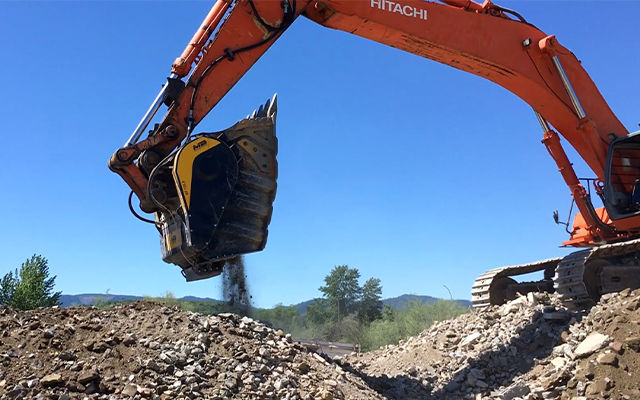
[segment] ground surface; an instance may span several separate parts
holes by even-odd
[[[0,309],[0,399],[227,399],[491,399],[640,399],[640,291],[626,291],[618,295],[606,296],[595,308],[583,313],[566,311],[552,295],[530,295],[501,306],[466,314],[453,320],[438,323],[414,338],[368,353],[332,360],[309,351],[286,335],[250,319],[228,314],[209,316],[186,312],[159,304],[139,302],[102,309],[85,307],[62,309],[40,309],[28,312]]]

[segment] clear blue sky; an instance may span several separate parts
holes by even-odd
[[[317,289],[332,266],[343,264],[358,268],[365,279],[372,276],[382,279],[384,297],[413,293],[447,297],[446,284],[457,298],[467,298],[474,278],[488,268],[567,254],[558,246],[568,235],[550,217],[555,208],[565,217],[571,198],[541,142],[540,129],[530,107],[506,90],[472,75],[341,32],[328,30],[300,17],[200,126],[202,131],[226,128],[277,91],[279,96],[279,187],[266,251],[246,257],[254,302],[259,306],[294,303],[321,295]],[[177,267],[162,263],[156,230],[131,216],[125,203],[129,190],[121,178],[107,169],[106,160],[125,141],[168,74],[171,65],[212,4],[208,1],[27,1],[2,1],[3,19],[0,30],[3,145],[0,212],[0,273],[5,274],[35,252],[47,257],[59,290],[71,294],[88,292],[151,295],[172,291],[178,296],[189,295],[219,297],[219,278],[185,284]],[[543,30],[552,33],[581,59],[614,111],[631,131],[639,123],[640,63],[637,27],[640,3],[632,1],[502,1]],[[580,175],[589,175],[574,156]]]

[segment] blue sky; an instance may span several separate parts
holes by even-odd
[[[456,298],[468,298],[473,279],[486,269],[562,255],[571,251],[557,247],[568,235],[551,221],[554,208],[565,218],[570,204],[569,192],[540,141],[540,128],[529,106],[506,90],[472,75],[341,32],[329,30],[300,17],[198,128],[202,131],[224,129],[278,91],[279,187],[266,250],[246,257],[254,303],[259,306],[294,303],[318,296],[323,277],[336,265],[346,264],[359,269],[364,279],[373,276],[382,280],[384,298],[410,293],[447,297],[446,284]],[[59,290],[69,294],[91,292],[148,295],[174,294],[219,297],[220,280],[216,278],[185,284],[177,267],[162,263],[156,229],[131,217],[126,204],[129,187],[106,167],[107,158],[125,141],[170,71],[170,67],[212,4],[207,1],[24,1],[3,1],[0,49],[2,64],[3,166],[0,171],[3,188],[0,203],[0,273],[4,274],[35,253],[47,256]],[[546,32],[554,35],[577,55],[623,123],[632,131],[637,129],[640,58],[636,24],[640,3],[631,1],[502,1]],[[572,152],[580,176],[591,176]]]

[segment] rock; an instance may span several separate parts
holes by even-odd
[[[585,394],[588,396],[592,396],[608,391],[612,386],[612,381],[608,378],[602,378],[596,380],[587,386]]]
[[[101,353],[105,351],[109,348],[109,346],[106,342],[102,341],[98,341],[90,344],[88,349],[94,352]]]
[[[224,380],[224,386],[229,389],[235,389],[238,383],[236,378],[234,377],[229,377]]]
[[[137,385],[133,384],[127,384],[121,393],[126,396],[132,397],[136,395],[138,390]]]
[[[77,358],[76,354],[75,356],[71,351],[64,351],[60,353],[59,352],[58,357],[59,359],[65,361],[75,361]]]
[[[460,347],[465,347],[473,344],[477,342],[477,340],[481,337],[481,333],[477,332],[473,332],[473,333],[465,337],[460,343]]]
[[[134,345],[137,341],[137,339],[135,335],[133,334],[127,334],[122,342],[124,345],[129,346]]]
[[[636,352],[640,352],[640,336],[632,336],[634,337],[629,337],[624,340],[624,344],[628,346],[628,347]]]
[[[530,393],[530,389],[527,385],[522,382],[516,382],[504,390],[500,395],[502,400],[512,400],[519,397],[523,397]]]
[[[328,386],[332,388],[334,388],[338,386],[338,384],[335,380],[331,379],[328,379],[323,382]]]
[[[24,398],[25,394],[27,393],[27,389],[22,385],[20,384],[16,384],[12,389],[7,392],[7,395],[11,398]]]
[[[144,387],[139,387],[138,386],[137,391],[143,398],[148,398],[152,397],[154,393],[153,389]]]
[[[613,341],[615,342],[611,342],[608,346],[608,348],[614,351],[614,352],[618,354],[622,354],[623,352],[623,347],[622,343],[618,341]]]
[[[288,379],[284,378],[280,378],[279,380],[278,378],[274,384],[274,388],[278,391],[287,386],[288,382],[289,382]]]
[[[60,385],[63,381],[61,375],[56,373],[55,373],[44,376],[40,381],[40,384],[44,387],[51,387]]]
[[[69,390],[73,392],[85,392],[86,388],[85,386],[76,381],[68,381],[65,386]]]
[[[316,359],[322,363],[327,363],[327,362],[320,354],[316,353],[312,353],[312,356]]]
[[[618,359],[615,353],[603,353],[599,355],[598,356],[596,360],[599,364],[617,366],[618,364]]]
[[[85,394],[94,394],[99,392],[100,390],[99,384],[95,381],[90,381],[86,386],[85,390]]]
[[[568,380],[568,376],[566,370],[560,370],[553,373],[549,376],[541,379],[540,383],[542,387],[545,391],[552,389],[558,386],[567,380]]]
[[[562,357],[557,357],[551,360],[551,364],[557,369],[559,369],[563,368],[566,364],[566,359]]]
[[[606,335],[601,334],[597,332],[594,332],[590,334],[578,345],[574,351],[574,354],[578,357],[585,357],[597,351],[606,345],[610,338]]]
[[[295,363],[294,367],[297,372],[301,374],[305,374],[309,372],[310,371],[310,367],[308,363],[304,362],[301,362],[296,364]]]
[[[88,383],[92,381],[97,380],[101,377],[99,375],[96,371],[92,370],[88,370],[90,371],[85,371],[79,374],[77,381],[82,384],[86,385]]]
[[[156,372],[159,373],[162,371],[162,368],[155,360],[151,359],[147,361],[145,365],[146,367],[147,368]]]

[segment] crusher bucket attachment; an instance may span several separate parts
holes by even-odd
[[[277,167],[277,142],[275,131],[277,105],[276,96],[247,117],[224,131],[196,135],[175,151],[158,170],[151,173],[149,180],[149,192],[154,202],[160,206],[156,216],[160,229],[163,260],[180,266],[187,281],[209,278],[220,274],[226,261],[236,256],[261,250],[265,247],[276,191]]]

